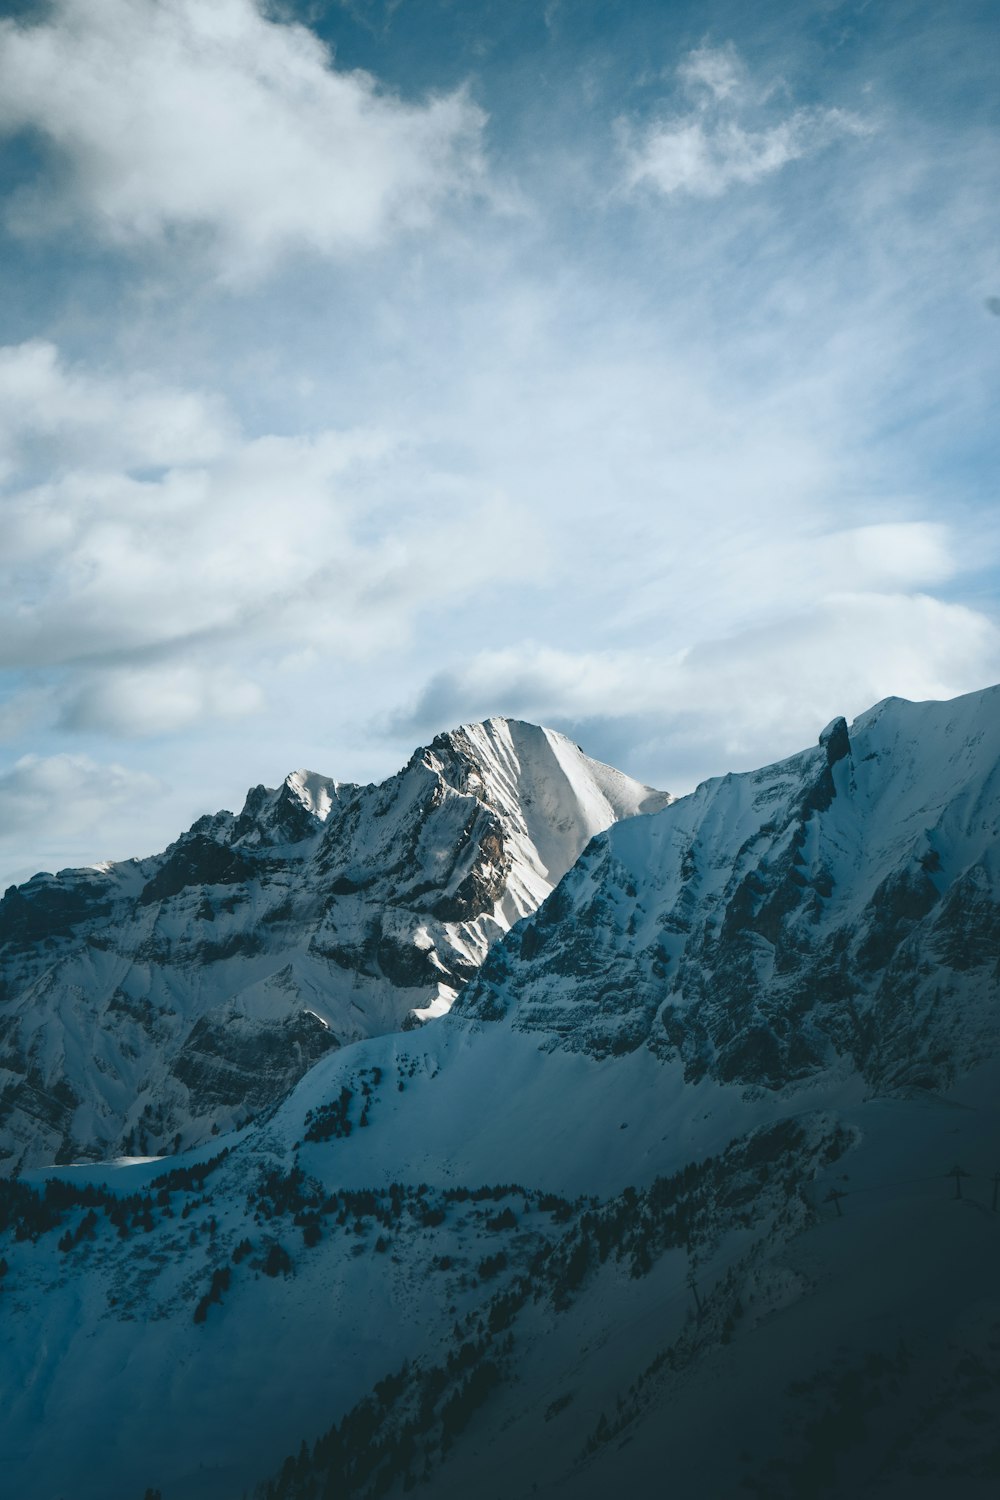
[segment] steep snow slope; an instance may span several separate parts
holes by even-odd
[[[25,1498],[133,1496],[156,1484],[168,1500],[235,1500],[270,1474],[272,1497],[400,1495],[426,1475],[430,1497],[671,1492],[680,1499],[746,1493],[778,1500],[992,1495],[1000,1381],[1000,1301],[996,1289],[999,1053],[994,1028],[1000,946],[993,852],[1000,802],[995,692],[941,705],[888,704],[826,735],[820,748],[754,775],[711,783],[688,799],[601,835],[537,913],[502,939],[459,1005],[435,1027],[360,1041],[321,1058],[283,1101],[240,1132],[175,1161],[56,1170],[74,1186],[36,1195],[42,1174],[0,1190],[3,1319],[0,1435],[14,1492]],[[805,978],[838,931],[845,991],[806,989]],[[665,1003],[701,1027],[697,1051],[656,1031]],[[765,1023],[778,1043],[766,1069],[719,1060],[760,1055],[747,1041]],[[907,904],[914,859],[937,893]],[[729,953],[742,948],[746,1001]],[[920,865],[928,829],[938,864]],[[907,1048],[921,1056],[920,1068],[899,1068]],[[812,1055],[801,1065],[796,1029]]]
[[[1000,1215],[991,1210],[1000,1121],[996,1107],[970,1105],[957,1110],[933,1099],[842,1105],[831,1115],[851,1137],[850,1149],[808,1179],[808,1156],[798,1144],[779,1162],[781,1207],[776,1211],[759,1155],[748,1175],[735,1155],[715,1210],[697,1221],[690,1241],[641,1260],[594,1248],[569,1305],[557,1312],[547,1299],[527,1302],[514,1324],[515,1344],[504,1377],[432,1480],[434,1500],[533,1494],[595,1500],[613,1493],[674,1496],[681,1500],[748,1495],[765,1500],[849,1500],[861,1494],[896,1500],[984,1500],[997,1491],[1000,1415],[1000,1298],[994,1273],[1000,1251]],[[967,1171],[960,1200],[949,1172],[957,1160]],[[817,1116],[798,1115],[793,1126],[817,1128]],[[749,1191],[754,1227],[740,1223]],[[293,1482],[277,1491],[297,1498],[307,1491]],[[994,1066],[988,1080],[995,1099],[1000,1076]]]
[[[446,1019],[431,1029],[358,1043],[321,1060],[271,1118],[218,1145],[231,1153],[204,1178],[170,1179],[191,1157],[120,1167],[62,1168],[55,1174],[77,1185],[109,1184],[126,1204],[79,1198],[46,1233],[29,1214],[22,1239],[15,1223],[0,1244],[9,1269],[3,1279],[0,1363],[6,1377],[0,1432],[11,1483],[25,1500],[71,1492],[83,1500],[126,1497],[154,1484],[173,1500],[235,1500],[306,1437],[312,1440],[407,1359],[441,1367],[490,1322],[489,1302],[530,1274],[544,1290],[542,1336],[565,1324],[554,1304],[592,1195],[612,1202],[626,1182],[644,1182],[718,1150],[763,1115],[711,1081],[687,1087],[680,1069],[643,1053],[608,1064],[574,1054],[540,1055],[531,1038],[500,1025],[486,1038]],[[744,1237],[781,1241],[787,1231],[784,1190],[768,1199]],[[823,1110],[801,1145],[803,1172],[811,1175],[836,1126]],[[221,1291],[200,1322],[194,1316],[215,1283]],[[40,1443],[40,1433],[55,1423],[58,1440]],[[544,1277],[538,1256],[553,1260]]]
[[[840,1460],[839,1420],[857,1426],[855,1387],[903,1385],[871,1452],[851,1435],[846,1456],[869,1460],[865,1480],[903,1444],[908,1465],[925,1404],[943,1429],[924,1441],[923,1463],[952,1463],[948,1495],[980,1499],[947,1447],[954,1428],[970,1435],[961,1462],[984,1463],[977,1415],[995,1401],[961,1374],[971,1360],[976,1381],[993,1380],[1000,1305],[994,1283],[999,1219],[989,1209],[997,1135],[997,1067],[942,1100],[865,1102],[855,1087],[803,1088],[785,1107],[730,1085],[684,1083],[681,1066],[643,1052],[604,1061],[561,1051],[545,1054],[505,1022],[477,1035],[450,1018],[428,1032],[365,1041],[324,1059],[268,1123],[249,1127],[215,1168],[178,1183],[174,1162],[61,1170],[76,1188],[47,1233],[29,1216],[3,1236],[0,1435],[12,1490],[26,1500],[72,1493],[85,1500],[127,1499],[153,1484],[174,1500],[236,1500],[267,1474],[282,1478],[276,1493],[305,1500],[308,1476],[329,1477],[329,1443],[296,1469],[282,1462],[339,1424],[347,1477],[333,1495],[398,1494],[406,1473],[427,1475],[434,1500],[474,1493],[597,1496],[615,1484],[655,1491],[666,1457],[679,1500],[739,1492],[749,1478],[774,1500],[865,1493],[863,1484],[797,1484],[795,1464]],[[891,1462],[880,1496],[921,1494]],[[110,1183],[120,1198],[86,1200],[85,1183]],[[477,1094],[468,1140],[453,1121]],[[815,1419],[833,1402],[830,1436],[815,1436]],[[775,1460],[792,1466],[780,1485],[768,1468]],[[959,1204],[950,1168],[967,1171]]]
[[[1000,931],[1000,688],[943,703],[882,702],[848,726],[834,720],[816,748],[758,772],[708,781],[657,818],[619,827],[594,843],[534,919],[520,926],[462,997],[463,1013],[489,1020],[516,1005],[516,1025],[596,1056],[647,1047],[661,1057],[680,1056],[687,1075],[779,1088],[827,1069],[838,1056],[879,1088],[936,1087],[995,1050],[998,1036],[997,971]]]
[[[384,785],[360,787],[297,771],[279,789],[253,788],[241,813],[202,818],[161,856],[35,878],[0,901],[0,1153],[13,1165],[179,1147],[241,1122],[285,1091],[316,1059],[335,1046],[444,1013],[497,938],[547,894],[593,835],[618,818],[662,807],[671,799],[593,761],[558,733],[502,718],[441,735]]]

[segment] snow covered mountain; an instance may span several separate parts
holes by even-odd
[[[590,759],[562,735],[517,721],[494,719],[441,735],[380,787],[343,784],[309,772],[294,772],[279,789],[253,788],[241,812],[203,817],[160,856],[33,878],[0,901],[0,1159],[14,1165],[176,1149],[239,1123],[278,1098],[329,1049],[445,1013],[497,938],[548,894],[592,836],[619,818],[662,807],[672,799]]]
[[[711,782],[652,816],[618,824],[596,838],[542,906],[498,941],[451,1011],[434,1025],[365,1039],[325,1054],[282,1100],[244,1128],[169,1161],[57,1168],[0,1185],[0,1367],[6,1377],[0,1436],[13,1491],[26,1500],[128,1500],[155,1486],[166,1500],[305,1500],[403,1495],[417,1485],[433,1499],[669,1493],[681,1500],[747,1494],[763,1499],[979,1500],[996,1492],[1000,1398],[998,994],[1000,990],[1000,688],[943,704],[886,703],[825,733],[818,747],[760,772]]]
[[[1000,1028],[997,989],[1000,919],[1000,688],[948,702],[916,704],[889,698],[850,726],[838,718],[824,732],[817,747],[756,773],[709,780],[658,819],[619,827],[591,845],[552,898],[494,954],[461,999],[464,1014],[490,1020],[512,1008],[515,1026],[596,1057],[646,1047],[664,1059],[679,1057],[690,1081],[703,1076],[781,1090],[841,1062],[881,1091],[945,1087],[962,1071],[996,1052]]]

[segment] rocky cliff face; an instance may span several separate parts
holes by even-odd
[[[253,788],[241,812],[203,817],[159,857],[36,877],[0,901],[0,1152],[8,1167],[89,1155],[157,1153],[238,1123],[279,1097],[324,1053],[345,1043],[445,1013],[498,937],[544,898],[593,835],[618,818],[662,806],[669,798],[589,759],[563,736],[525,724],[497,719],[440,736],[383,785],[350,786],[305,771],[292,774],[279,789]]]
[[[645,1047],[664,1058],[680,1056],[689,1079],[711,1078],[778,1089],[811,1077],[843,1058],[877,1089],[937,1088],[994,1050],[1000,1026],[997,983],[1000,971],[1000,689],[942,703],[882,702],[848,727],[842,718],[829,726],[816,748],[761,771],[709,781],[656,818],[610,830],[593,844],[533,919],[520,925],[463,996],[462,1013],[488,1020],[509,1012],[516,1027],[540,1032],[557,1044],[601,1056]]]

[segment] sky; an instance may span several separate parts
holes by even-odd
[[[852,717],[883,697],[945,698],[1000,681],[997,370],[1000,365],[1000,95],[994,83],[1000,24],[993,0],[948,6],[916,0],[629,0],[286,0],[40,0],[0,6],[0,886],[45,870],[157,852],[203,812],[241,807],[247,788],[305,766],[346,781],[381,780],[442,729],[498,713],[548,724],[640,779],[681,794],[706,777],[769,762],[809,744],[835,714]]]

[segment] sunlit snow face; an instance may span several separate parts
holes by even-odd
[[[987,39],[975,18],[931,7],[795,6],[541,4],[258,8],[251,0],[165,0],[103,6],[63,0],[0,23],[0,126],[5,194],[0,265],[0,479],[4,514],[0,814],[9,876],[161,846],[189,819],[301,764],[363,782],[396,768],[415,742],[457,721],[503,712],[554,724],[643,779],[681,791],[706,774],[771,758],[809,741],[835,711],[851,715],[883,695],[949,696],[1000,676],[996,617],[995,437],[988,404],[1000,336]]]

